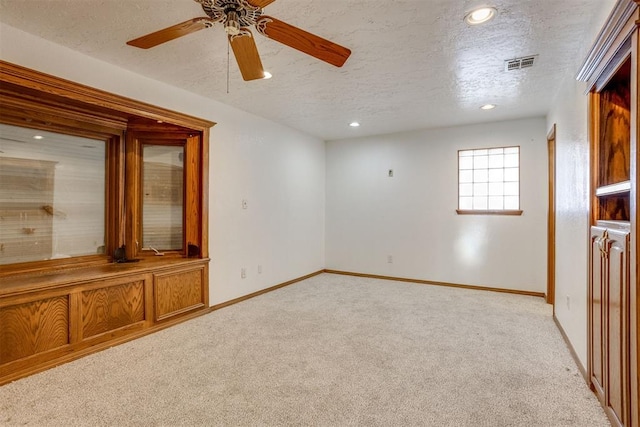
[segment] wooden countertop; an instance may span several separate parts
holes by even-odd
[[[18,274],[0,277],[0,297],[12,296],[31,292],[51,289],[110,278],[114,278],[167,270],[172,270],[209,263],[209,258],[155,257],[142,258],[139,262],[117,263],[108,263],[84,267],[77,267]]]

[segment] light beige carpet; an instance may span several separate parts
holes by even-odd
[[[0,388],[0,425],[65,426],[294,426],[608,426],[608,422],[594,395],[589,391],[551,318],[551,308],[540,298],[325,274],[210,314],[163,331],[4,386]]]

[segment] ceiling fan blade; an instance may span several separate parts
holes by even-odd
[[[246,0],[248,1],[246,2],[255,7],[263,8],[274,2],[276,0]]]
[[[229,40],[242,75],[245,81],[260,79],[264,78],[264,71],[254,38],[250,30],[246,28],[242,28],[240,34],[233,36],[229,35]]]
[[[187,35],[205,28],[211,27],[213,24],[213,20],[208,17],[198,17],[146,35],[140,37],[129,41],[125,44],[144,49],[148,49],[183,36]]]
[[[338,67],[341,67],[346,61],[351,53],[350,49],[346,48],[296,27],[274,18],[262,15],[256,22],[256,29],[263,35],[316,58]]]

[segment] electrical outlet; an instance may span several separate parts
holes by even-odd
[[[245,199],[243,199],[242,202],[242,209],[247,209],[248,207],[248,201]]]
[[[258,274],[262,274],[262,265],[258,265],[257,270]]]
[[[241,277],[242,279],[246,278],[246,268],[241,268]]]
[[[571,306],[570,308],[570,296],[568,295],[566,295],[566,305],[568,310],[570,310]]]
[[[394,176],[394,172],[393,169],[389,169],[388,172],[388,177],[392,177]]]
[[[387,262],[391,264],[392,262],[393,264],[393,257],[392,255],[388,255],[387,260]]]

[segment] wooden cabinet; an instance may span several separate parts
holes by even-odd
[[[0,123],[8,126],[46,131],[59,135],[83,136],[104,146],[104,188],[95,191],[100,197],[104,194],[104,206],[94,203],[104,214],[104,249],[88,255],[57,257],[52,252],[52,216],[65,215],[54,208],[56,176],[63,169],[48,161],[24,158],[31,154],[19,149],[14,157],[0,156],[0,190],[0,237],[0,333],[0,384],[4,383],[149,333],[176,323],[208,312],[208,151],[209,129],[214,123],[108,93],[0,61]],[[144,249],[142,240],[144,190],[148,191],[152,204],[160,201],[176,207],[178,220],[173,223],[165,218],[160,221],[177,238],[164,253]],[[144,187],[141,172],[144,168],[141,152],[144,144],[153,145],[157,141],[159,146],[178,147],[179,161],[182,167],[159,172],[151,167],[150,186]],[[182,189],[157,182],[177,175],[181,176]],[[86,177],[80,171],[69,184],[71,188]],[[70,215],[68,221],[75,229],[78,225]],[[53,230],[55,236],[57,218],[53,218]],[[59,234],[66,238],[70,228]],[[24,257],[38,252],[38,257]]]
[[[638,27],[640,15],[637,1],[630,0],[618,0],[577,77],[586,82],[589,90],[589,134],[591,149],[591,194],[588,302],[588,373],[589,381],[613,425],[636,427],[640,426],[638,363],[638,305],[639,299],[637,218],[638,186],[638,58],[639,50]]]
[[[630,344],[630,317],[629,313],[630,303],[630,233],[627,226],[613,223],[608,228],[606,222],[602,221],[600,226],[591,227],[589,306],[591,337],[589,350],[590,358],[590,379],[596,393],[610,416],[619,425],[626,425],[630,417],[630,386],[631,382],[629,358]]]
[[[0,284],[0,384],[4,383],[81,356],[154,331],[204,312],[208,307],[208,259],[175,259],[168,261],[147,261],[129,264],[113,264],[70,271],[28,275],[3,279]]]
[[[154,274],[154,305],[155,321],[161,321],[189,311],[205,307],[206,300],[205,296],[206,292],[205,285],[208,281],[203,268],[197,269],[188,268],[183,270],[174,270],[166,272],[161,272]]]

